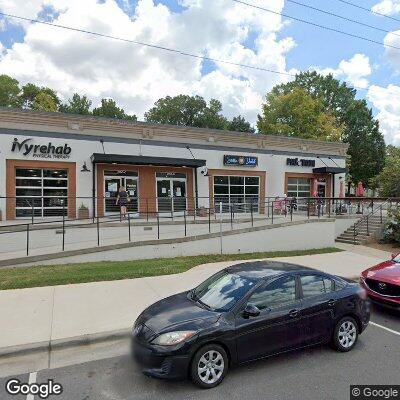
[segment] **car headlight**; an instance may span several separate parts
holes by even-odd
[[[180,343],[194,336],[197,332],[195,331],[177,331],[173,332],[170,332],[162,334],[155,338],[152,342],[154,344],[165,346],[172,346]]]

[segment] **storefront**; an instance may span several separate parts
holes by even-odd
[[[4,219],[63,217],[76,218],[79,210],[86,209],[90,216],[105,216],[118,213],[117,196],[121,187],[125,188],[129,197],[128,210],[138,216],[154,213],[177,214],[203,207],[214,211],[221,204],[225,213],[233,206],[236,212],[264,213],[266,201],[276,196],[310,197],[316,188],[318,197],[329,197],[339,193],[339,178],[344,179],[347,145],[269,136],[111,120],[101,118],[0,109],[0,211]]]

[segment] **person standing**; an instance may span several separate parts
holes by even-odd
[[[120,214],[121,218],[125,219],[126,217],[127,209],[127,205],[129,201],[129,197],[127,192],[124,186],[120,186],[116,202],[116,205],[119,205],[120,209]]]

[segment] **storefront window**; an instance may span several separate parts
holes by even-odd
[[[230,210],[229,204],[231,204],[235,212],[250,212],[252,207],[253,211],[257,213],[258,209],[260,190],[260,177],[226,176],[214,176],[214,201],[217,212],[219,209],[219,203],[223,202],[223,212],[229,212]]]
[[[31,217],[32,213],[36,216],[40,217],[53,216],[62,216],[63,214],[67,215],[68,197],[68,170],[46,169],[28,169],[16,168],[16,217]]]
[[[311,183],[311,179],[307,178],[288,178],[288,182],[287,195],[290,197],[310,197]]]

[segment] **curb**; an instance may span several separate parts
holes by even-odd
[[[69,338],[66,338],[34,343],[19,345],[0,348],[0,357],[10,357],[27,355],[39,352],[50,352],[65,349],[74,348],[99,343],[103,343],[126,339],[131,335],[131,329],[127,329],[121,329],[117,330],[91,334],[87,334]]]

